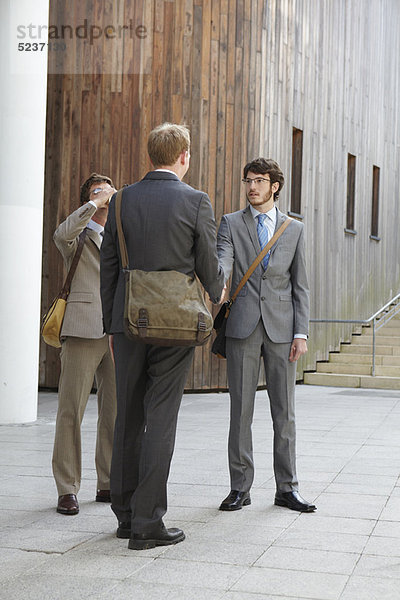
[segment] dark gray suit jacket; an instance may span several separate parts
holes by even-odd
[[[292,342],[294,334],[308,334],[309,310],[309,293],[305,262],[304,227],[301,222],[293,220],[272,248],[267,269],[264,273],[263,267],[259,265],[241,291],[232,307],[227,323],[226,336],[243,339],[252,334],[261,317],[269,338],[276,343]],[[242,277],[261,250],[257,234],[256,224],[249,207],[222,217],[218,235],[218,254],[227,280],[233,269],[232,278],[231,295],[236,289]],[[277,209],[276,231],[287,217]]]
[[[207,194],[192,188],[170,172],[151,171],[141,181],[124,188],[121,215],[129,258],[129,268],[147,271],[157,271],[174,270],[192,276],[196,274],[213,302],[218,301],[223,287],[223,270],[219,267],[216,246],[216,226],[212,207]],[[101,292],[104,326],[106,333],[123,333],[123,321],[125,281],[122,273],[115,216],[115,195],[111,200],[104,238],[101,248]]]

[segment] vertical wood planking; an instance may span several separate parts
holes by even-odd
[[[110,175],[118,186],[140,179],[150,167],[146,149],[148,132],[161,121],[185,122],[192,132],[192,162],[185,181],[208,192],[219,224],[221,214],[245,207],[245,199],[240,180],[244,163],[258,155],[270,156],[280,162],[286,181],[278,204],[282,211],[289,210],[291,181],[292,127],[303,130],[302,208],[307,238],[307,255],[311,292],[312,317],[364,318],[400,290],[398,224],[400,115],[397,109],[400,96],[399,40],[400,10],[397,0],[371,0],[366,10],[364,0],[327,0],[323,3],[304,0],[171,0],[98,0],[63,3],[50,0],[50,22],[78,25],[86,18],[103,27],[114,22],[144,24],[147,30],[146,44],[127,34],[112,53],[104,36],[99,46],[83,45],[67,58],[82,74],[49,75],[46,138],[45,195],[42,304],[43,311],[60,288],[64,275],[62,260],[51,239],[56,225],[79,205],[79,186],[93,169]],[[226,388],[226,364],[209,355],[209,345],[197,351],[187,388]],[[300,369],[312,367],[315,357],[324,358],[328,350],[336,347],[344,329],[312,325],[308,357],[301,362]],[[346,200],[346,164],[348,152],[356,156],[355,207],[355,236],[344,235]],[[41,345],[40,384],[46,386],[57,386],[59,368],[57,351]],[[370,240],[373,165],[380,167],[379,242]],[[112,74],[92,74],[93,68],[102,64],[115,66]],[[52,54],[49,61],[61,60]]]

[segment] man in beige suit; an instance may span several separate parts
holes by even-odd
[[[54,234],[54,241],[62,255],[67,269],[69,269],[76,251],[80,234],[86,229],[86,235],[82,252],[72,282],[61,333],[61,371],[59,385],[59,397],[52,465],[58,492],[57,512],[67,515],[75,515],[80,511],[77,499],[81,480],[81,424],[94,379],[96,380],[98,395],[98,414],[96,452],[97,489],[96,502],[110,502],[110,487],[109,478],[116,407],[116,397],[114,367],[108,343],[108,336],[104,335],[100,294],[100,249],[104,227],[107,219],[109,198],[115,192],[111,178],[93,173],[81,187],[81,206],[59,225]]]

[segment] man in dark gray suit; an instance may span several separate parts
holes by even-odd
[[[254,472],[251,429],[261,356],[263,357],[266,381],[274,430],[274,469],[276,484],[275,504],[303,512],[312,512],[317,508],[299,496],[295,462],[295,410],[294,401],[296,362],[307,350],[309,311],[309,294],[305,264],[304,225],[300,222],[293,220],[251,276],[239,294],[231,309],[226,328],[226,350],[228,379],[231,402],[231,415],[228,447],[231,491],[220,506],[220,510],[237,510],[251,503],[249,490],[253,482]],[[249,205],[244,209],[222,217],[218,235],[218,253],[226,281],[233,270],[231,292],[235,290],[248,268],[287,217],[276,208],[275,202],[284,183],[284,178],[278,164],[271,159],[259,158],[245,165],[243,181]]]
[[[112,334],[116,369],[117,391],[117,414],[111,470],[111,488],[112,508],[118,519],[117,537],[130,538],[129,549],[143,549],[180,542],[186,537],[180,529],[166,529],[162,519],[167,509],[167,481],[174,445],[178,412],[187,376],[194,354],[194,347],[160,347],[129,339],[123,334],[124,276],[121,267],[115,216],[115,198],[111,203],[101,251],[101,291],[105,332]],[[155,170],[150,172],[139,182],[124,189],[121,214],[131,269],[150,271],[177,271],[192,276],[197,275],[213,302],[218,302],[223,286],[223,274],[218,262],[216,247],[216,226],[210,200],[206,194],[196,190],[181,181],[189,168],[190,154],[190,136],[186,127],[165,123],[149,133],[148,152]]]

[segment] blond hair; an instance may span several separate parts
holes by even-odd
[[[148,138],[148,153],[154,167],[166,166],[170,166],[174,165],[181,153],[190,150],[190,134],[188,128],[183,125],[179,125],[166,122],[160,125],[151,131]]]

